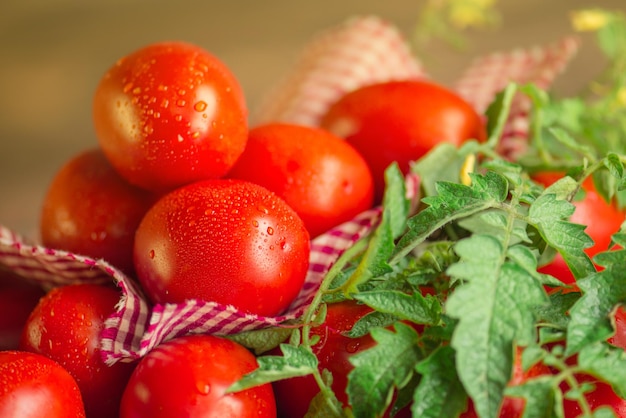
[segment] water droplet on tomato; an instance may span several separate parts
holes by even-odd
[[[155,251],[153,249],[149,251],[149,257],[150,259],[154,259],[155,255]]]
[[[358,349],[360,345],[360,342],[356,340],[352,341],[349,341],[346,345],[345,347],[347,352],[350,353],[355,353]]]
[[[274,230],[270,225],[267,229],[267,230],[268,235],[272,235],[274,234]]]
[[[181,97],[182,96],[186,95],[186,91],[183,89],[179,89],[178,93]]]
[[[207,105],[207,103],[203,101],[197,101],[199,102],[195,103],[194,108],[197,112],[202,112],[206,109]]]
[[[133,85],[133,83],[128,83],[124,85],[123,89],[123,93],[127,93],[132,89]]]
[[[200,137],[200,133],[199,132],[195,132],[191,135],[193,139],[196,139]]]
[[[140,87],[135,87],[134,89],[133,87],[132,93],[136,95],[137,95],[141,94],[141,90],[142,91]]]
[[[257,208],[258,211],[264,214],[269,214],[269,209],[263,205],[258,205]]]
[[[177,100],[176,105],[180,107],[182,107],[186,106],[186,101],[182,99],[178,99],[180,100]]]
[[[168,108],[169,104],[169,100],[167,99],[163,99],[161,102],[161,107],[166,108]]]
[[[183,142],[184,140],[183,135],[182,137],[179,133],[177,136],[178,143],[179,142]]]
[[[254,227],[258,227],[259,226],[259,222],[257,220],[253,220],[252,223],[252,224]]]
[[[182,119],[182,115],[178,114],[179,115],[175,115],[175,117],[174,117],[177,122],[180,122]]]
[[[200,394],[207,395],[210,393],[210,385],[207,383],[199,382],[198,381],[196,386]]]
[[[160,84],[157,88],[158,91],[163,91],[163,92],[168,90],[168,86]]]

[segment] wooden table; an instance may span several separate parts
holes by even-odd
[[[36,237],[40,203],[51,178],[62,163],[79,151],[96,145],[91,122],[91,97],[98,81],[104,72],[115,60],[136,48],[153,41],[176,39],[197,43],[214,53],[230,66],[242,84],[252,109],[270,86],[286,73],[298,52],[320,29],[335,25],[356,14],[376,14],[392,21],[409,36],[423,1],[411,0],[395,0],[384,2],[377,0],[320,0],[305,2],[282,0],[250,1],[231,1],[181,0],[176,2],[127,0],[90,1],[70,0],[4,0],[0,6],[0,223],[28,236]],[[473,56],[488,52],[551,42],[571,32],[567,11],[591,5],[625,9],[623,0],[584,1],[578,0],[501,0],[499,5],[505,24],[498,32],[487,31],[470,34],[468,47],[463,53],[435,43],[422,58],[434,78],[446,83],[453,81]],[[601,69],[602,60],[589,35],[583,34],[583,47],[567,71],[555,84],[555,92],[570,95]]]

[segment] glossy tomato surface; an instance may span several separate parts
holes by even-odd
[[[200,181],[180,188],[165,196],[148,211],[137,231],[135,243],[135,265],[139,280],[152,301],[159,303],[172,302],[177,303],[194,298],[231,305],[246,312],[261,315],[275,315],[286,309],[300,291],[307,273],[310,248],[309,235],[301,219],[281,198],[263,187],[247,181],[228,179]]]
[[[332,105],[321,119],[320,126],[344,138],[362,154],[370,166],[374,177],[377,201],[381,199],[384,187],[384,171],[392,162],[397,161],[404,173],[408,172],[410,162],[418,159],[439,143],[446,142],[457,145],[469,139],[485,140],[486,135],[483,120],[471,106],[453,91],[430,81],[419,80],[385,82],[362,87],[345,95]]]
[[[580,383],[584,382],[588,384],[593,384],[594,388],[585,394],[586,400],[591,411],[595,411],[601,407],[607,407],[613,410],[617,418],[626,417],[626,400],[617,395],[610,385],[589,375],[576,375],[577,379]],[[581,417],[583,413],[582,409],[578,401],[565,399],[563,403],[565,418],[570,418]],[[568,389],[567,385],[563,384],[561,389],[566,393]]]
[[[19,340],[28,317],[41,298],[45,293],[42,287],[35,283],[26,280],[9,271],[5,270],[0,267],[0,350],[15,350],[19,348]]]
[[[198,46],[180,42],[165,42],[152,44],[137,50],[119,60],[106,72],[96,89],[93,104],[94,125],[100,145],[115,168],[131,183],[151,190],[164,191],[195,181],[223,176],[243,151],[247,137],[247,110],[243,93],[238,82],[229,69],[213,55]]]
[[[361,155],[349,144],[342,139],[322,129],[290,124],[274,123],[255,127],[250,131],[245,151],[228,175],[228,177],[251,181],[261,185],[276,193],[292,207],[304,222],[312,238],[352,218],[361,212],[371,207],[373,202],[373,179],[367,164]]]
[[[358,338],[352,338],[342,334],[351,330],[356,321],[372,311],[367,305],[357,303],[353,301],[345,301],[337,303],[328,304],[326,319],[323,324],[312,329],[312,335],[319,337],[319,342],[311,347],[319,362],[318,366],[320,370],[327,369],[333,374],[332,389],[340,402],[345,406],[349,405],[347,393],[348,375],[354,367],[349,360],[351,356],[374,346],[375,342],[369,334]],[[279,416],[283,418],[299,418],[304,417],[314,396],[319,392],[319,388],[312,375],[281,380],[273,383]],[[411,415],[409,408],[404,408],[396,417],[407,417]],[[279,354],[279,350],[274,350],[273,354]]]
[[[576,209],[570,218],[571,222],[587,226],[585,232],[594,240],[594,245],[584,250],[591,258],[598,253],[609,249],[612,235],[620,230],[621,225],[626,219],[626,212],[622,211],[613,203],[606,202],[595,189],[592,179],[588,178],[582,184],[583,193],[581,197],[572,201]],[[575,279],[569,268],[562,257],[558,253],[550,264],[540,267],[539,272],[550,274],[567,284],[574,283]],[[547,187],[563,176],[559,173],[547,172],[534,175],[533,179]]]
[[[98,259],[102,258],[129,275],[133,270],[132,253],[135,231],[145,213],[156,200],[155,195],[130,184],[116,172],[99,149],[92,149],[80,153],[65,163],[54,177],[43,200],[40,222],[40,233],[42,244],[50,248],[64,250]]]
[[[120,418],[181,418],[270,418],[276,416],[276,408],[271,384],[260,385],[243,391],[226,394],[226,389],[244,375],[256,369],[258,365],[254,356],[242,346],[230,340],[210,335],[193,335],[174,339],[161,344],[142,358],[130,379],[123,395]]]
[[[0,417],[14,418],[85,418],[85,413],[80,393],[76,382],[68,372],[56,362],[41,355],[33,353],[18,351],[0,351]]]
[[[87,415],[91,418],[112,418],[118,416],[119,404],[124,386],[130,377],[134,364],[118,362],[109,367],[102,361],[100,347],[100,337],[106,318],[113,313],[114,309],[121,295],[115,288],[94,284],[78,284],[54,288],[42,298],[29,317],[25,326],[20,344],[20,349],[43,355],[55,361],[65,368],[75,379],[81,392]]]

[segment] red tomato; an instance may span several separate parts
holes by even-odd
[[[264,384],[239,392],[226,394],[225,390],[244,375],[255,370],[258,366],[256,359],[246,348],[230,340],[210,335],[191,335],[167,341],[148,353],[139,363],[126,388],[122,400],[120,418],[138,418],[148,417],[155,418],[204,417],[227,418],[276,417],[276,408],[271,384]]]
[[[515,386],[523,384],[527,381],[542,375],[546,375],[551,374],[551,369],[546,365],[542,363],[536,363],[527,370],[523,370],[521,359],[523,348],[518,347],[514,359],[512,376],[508,386]],[[524,398],[508,397],[504,397],[499,414],[499,418],[520,418],[524,415],[525,403]],[[478,418],[473,403],[470,398],[467,410],[459,416],[461,418]]]
[[[473,108],[458,95],[442,86],[423,80],[406,80],[385,82],[366,86],[348,93],[331,106],[320,122],[320,126],[344,138],[362,154],[370,166],[374,177],[376,194],[376,200],[380,201],[384,188],[384,171],[393,161],[397,161],[404,173],[408,172],[410,162],[418,159],[439,143],[446,142],[457,145],[468,139],[484,140],[486,136],[484,124],[481,118]]]
[[[250,131],[246,149],[228,176],[257,183],[276,193],[292,207],[304,222],[311,236],[314,237],[352,218],[361,212],[370,208],[373,202],[373,179],[366,162],[354,148],[341,139],[324,130],[304,126],[277,123],[258,126]]]
[[[574,200],[575,211],[570,218],[570,222],[586,225],[585,232],[594,240],[594,245],[584,251],[591,257],[602,251],[607,250],[610,244],[612,235],[619,231],[621,225],[626,218],[626,213],[618,208],[615,204],[606,202],[598,193],[594,187],[592,179],[588,178],[581,184],[585,196],[580,200]],[[569,268],[561,256],[557,254],[552,262],[539,268],[540,272],[552,275],[567,284],[573,284],[575,280]],[[560,173],[546,172],[532,176],[538,183],[549,186],[564,175]]]
[[[19,348],[20,335],[28,317],[40,299],[45,293],[41,286],[23,279],[8,271],[3,270],[0,266],[0,350],[15,350]]]
[[[199,182],[179,188],[159,200],[145,216],[137,231],[135,243],[135,265],[138,277],[151,300],[158,303],[179,302],[194,298],[231,305],[250,313],[269,316],[278,314],[287,308],[300,291],[307,272],[310,247],[308,234],[301,219],[281,198],[261,186],[242,180],[220,179]]]
[[[198,180],[221,177],[229,170],[244,149],[247,138],[247,110],[243,93],[235,77],[221,61],[198,46],[179,42],[167,42],[153,44],[140,49],[121,59],[104,75],[96,89],[93,105],[93,115],[96,133],[101,147],[116,169],[131,183],[151,190],[164,191]]]
[[[325,323],[312,329],[311,335],[320,337],[319,342],[312,347],[314,353],[317,357],[319,362],[318,366],[320,370],[327,369],[332,373],[333,378],[332,389],[341,403],[345,406],[349,406],[348,397],[346,391],[348,381],[347,377],[354,367],[348,359],[356,353],[366,350],[377,344],[370,335],[354,338],[348,337],[342,334],[350,330],[358,319],[373,311],[366,305],[357,303],[353,301],[345,301],[328,305]],[[299,418],[304,417],[314,396],[319,392],[319,388],[312,375],[274,381],[273,384],[279,416],[285,418]],[[404,408],[396,417],[410,416],[410,408]],[[279,354],[281,350],[275,349],[270,354]]]
[[[36,418],[84,418],[85,414],[80,393],[76,382],[69,373],[57,363],[39,354],[17,351],[1,351],[0,356],[0,417]]]
[[[119,292],[114,288],[93,284],[79,284],[55,288],[42,298],[29,317],[20,341],[20,349],[43,355],[59,363],[74,377],[80,389],[87,414],[90,418],[109,418],[117,416],[122,392],[133,368],[133,364],[119,362],[109,367],[102,360],[99,343],[106,318],[112,314],[120,296]]]
[[[602,406],[607,406],[614,410],[617,417],[626,417],[626,400],[621,398],[615,393],[610,385],[591,376],[587,375],[577,375],[578,382],[584,382],[593,383],[595,387],[592,391],[585,394],[585,397],[592,411]],[[565,418],[571,418],[580,417],[582,413],[579,403],[577,401],[565,399],[563,403]],[[564,393],[568,390],[568,386],[562,383],[561,387]]]
[[[40,232],[43,245],[95,258],[102,258],[129,274],[133,272],[132,252],[135,231],[145,213],[156,199],[154,195],[127,183],[110,165],[100,150],[96,149],[83,152],[69,160],[56,174],[49,187],[43,202],[40,223]]]

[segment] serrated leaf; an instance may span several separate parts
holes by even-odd
[[[242,332],[224,336],[240,344],[254,352],[255,355],[260,355],[276,347],[287,339],[292,334],[294,330],[287,327],[271,327],[271,328]]]
[[[519,266],[506,260],[502,244],[494,236],[474,235],[458,242],[455,248],[462,260],[447,269],[451,276],[465,280],[465,284],[455,289],[450,296],[445,307],[448,314],[459,321],[453,335],[451,344],[457,350],[457,367],[460,378],[474,402],[477,411],[481,417],[496,417],[503,395],[503,391],[511,377],[513,350],[513,341],[518,341],[520,345],[529,345],[535,338],[535,318],[532,310],[548,301],[540,283]]]
[[[604,164],[608,171],[612,175],[617,179],[622,179],[624,172],[624,167],[619,155],[613,152],[609,152],[604,160]]]
[[[424,418],[444,418],[457,416],[466,408],[467,398],[465,391],[456,373],[455,360],[455,351],[449,346],[442,346],[416,365],[416,371],[421,374],[422,378],[414,394],[412,409],[413,417]]]
[[[436,183],[440,181],[458,182],[460,170],[466,157],[469,152],[462,152],[456,147],[449,143],[443,142],[432,149],[423,157],[411,165],[411,171],[419,175],[422,188],[426,196],[436,195]]]
[[[438,299],[432,296],[424,296],[420,293],[415,293],[410,295],[402,292],[382,290],[378,291],[362,292],[354,296],[356,300],[363,302],[377,311],[393,315],[402,320],[408,320],[415,323],[422,324],[436,325],[440,321],[441,311],[441,305]]]
[[[393,162],[384,172],[385,182],[385,190],[383,198],[383,207],[388,211],[389,223],[392,236],[396,238],[405,230],[406,224],[406,220],[409,214],[410,207],[410,203],[406,196],[406,186],[404,177],[401,172],[397,163]]]
[[[484,176],[472,174],[472,186],[467,186],[456,183],[441,182],[437,183],[437,189],[438,195],[424,198],[423,202],[430,205],[408,220],[407,225],[410,230],[400,238],[393,255],[391,263],[397,262],[401,258],[405,256],[435,231],[451,221],[460,219],[497,206],[506,199],[508,191],[508,184],[504,176],[489,171]]]
[[[538,377],[527,381],[519,385],[506,387],[505,395],[520,398],[524,398],[525,402],[524,410],[522,418],[548,418],[552,417],[552,412],[555,404],[554,387],[555,385],[552,377]]]
[[[361,317],[353,326],[349,331],[343,334],[351,338],[357,338],[368,334],[372,328],[379,327],[386,327],[393,324],[399,319],[394,315],[381,312],[374,311]]]
[[[578,353],[578,366],[589,373],[609,383],[617,394],[622,397],[626,397],[626,351],[622,348],[609,345],[609,344],[599,342],[585,347]]]
[[[303,418],[352,418],[352,417],[335,396],[328,396],[321,391],[314,396],[309,405],[307,412]],[[332,383],[332,376],[326,369],[322,373],[324,381],[330,387]]]
[[[624,280],[626,272],[626,249],[598,254],[598,259],[605,264],[605,269],[584,279],[580,279],[577,283],[582,292],[582,296],[572,307],[570,311],[570,320],[568,325],[567,342],[567,353],[571,354],[580,350],[586,345],[596,342],[606,340],[613,332],[609,317],[609,313],[617,304],[626,300],[626,280]]]
[[[575,209],[574,205],[565,200],[556,199],[556,195],[549,193],[544,193],[531,204],[529,211],[529,220],[539,232],[545,241],[559,252],[576,278],[584,277],[595,272],[594,265],[583,250],[593,245],[593,240],[584,232],[585,226],[572,223],[567,220],[571,216]]]
[[[369,349],[353,355],[350,360],[355,367],[349,374],[347,390],[349,401],[352,406],[355,417],[361,418],[378,417],[390,405],[394,388],[402,386],[408,382],[412,376],[415,364],[419,361],[421,356],[418,344],[418,334],[409,326],[399,322],[394,325],[395,332],[384,328],[378,328],[372,329],[371,334],[377,344]]]
[[[588,146],[582,144],[569,134],[566,130],[559,128],[554,127],[549,129],[549,131],[554,137],[557,141],[565,146],[570,149],[579,153],[584,156],[593,160],[594,158],[594,153],[592,148]]]
[[[283,356],[262,356],[257,358],[259,367],[250,373],[246,374],[238,381],[232,384],[227,390],[227,392],[235,392],[247,389],[258,385],[288,378],[307,375],[312,373],[317,370],[318,362],[316,356],[308,349],[302,346],[296,347],[289,344],[280,344]]]
[[[502,240],[506,239],[510,239],[510,231],[509,231],[505,212],[493,209],[481,212],[460,221],[459,225],[470,232],[486,234],[497,237]],[[530,241],[525,229],[526,224],[520,220],[516,222],[511,235],[516,238],[516,242],[522,241],[526,242]]]

